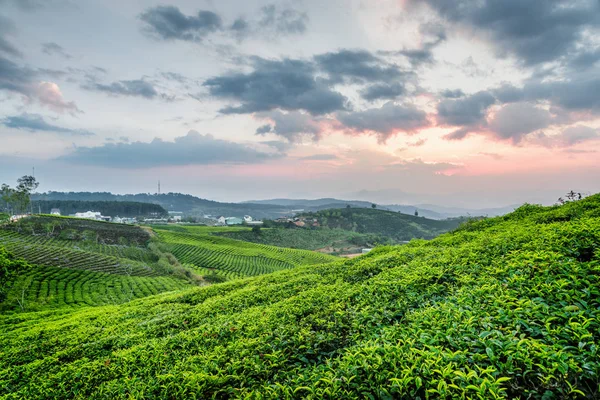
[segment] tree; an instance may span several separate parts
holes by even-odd
[[[19,195],[23,211],[25,211],[31,202],[31,194],[39,185],[39,184],[34,176],[25,175],[17,180],[17,185],[16,190]]]
[[[347,204],[346,207],[347,209],[351,208],[350,204]]]
[[[417,216],[419,216],[418,210],[415,209],[414,215]]]
[[[252,227],[252,232],[257,235],[261,233],[261,227],[257,225],[256,225]]]
[[[372,204],[371,207],[373,209],[374,209],[378,206],[376,204]]]
[[[564,204],[566,203],[575,201],[580,200],[584,197],[581,193],[571,190],[566,194],[564,198],[562,197],[559,198],[558,201],[559,204]]]

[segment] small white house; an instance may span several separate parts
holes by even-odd
[[[372,252],[372,248],[363,248],[362,250],[362,254],[366,254],[370,252],[371,250]]]
[[[220,225],[226,225],[227,220],[226,219],[224,216],[219,216],[217,219],[217,224]]]
[[[246,214],[243,218],[244,222],[248,223],[253,221],[253,218],[251,216],[247,215]]]
[[[100,212],[89,211],[85,212],[75,213],[74,217],[80,218],[91,219],[98,220],[96,219],[101,219],[102,216]]]
[[[59,208],[52,208],[50,214],[53,215],[60,216],[61,214],[61,212]]]

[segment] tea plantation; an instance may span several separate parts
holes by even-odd
[[[296,267],[302,265],[310,265],[336,261],[337,258],[323,254],[304,250],[299,250],[251,243],[208,234],[215,232],[215,228],[207,227],[188,227],[184,232],[155,228],[161,242],[161,248],[171,253],[184,264],[199,268],[207,268],[216,273],[227,277],[236,276],[253,276]]]
[[[415,240],[404,246],[379,248],[360,258],[323,264],[302,266],[215,285],[144,297],[123,304],[4,314],[0,316],[0,397],[9,399],[62,398],[161,398],[263,398],[356,399],[497,398],[547,399],[600,397],[600,194],[555,208],[525,205],[506,216],[468,223],[431,241]],[[159,232],[170,247],[198,241],[193,234]]]

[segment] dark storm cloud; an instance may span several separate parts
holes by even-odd
[[[444,18],[450,21],[468,25],[489,33],[492,41],[498,45],[500,50],[513,53],[527,65],[531,65],[556,60],[573,50],[580,40],[584,31],[591,27],[598,27],[600,23],[600,2],[593,0],[570,1],[562,0],[426,0],[427,4],[434,9]]]
[[[230,164],[255,164],[282,157],[282,153],[267,153],[258,151],[250,147],[237,143],[219,139],[209,134],[204,135],[191,130],[186,136],[178,137],[172,142],[156,138],[152,142],[109,143],[96,147],[78,147],[71,153],[58,159],[76,164],[100,166],[115,168],[148,168],[164,166],[199,165]]]
[[[66,52],[63,47],[53,42],[49,42],[47,43],[43,43],[42,46],[42,52],[48,55],[57,55],[67,59],[72,59],[71,55]]]
[[[342,82],[345,80],[352,82],[387,82],[402,78],[404,74],[397,66],[388,63],[380,58],[365,50],[353,50],[343,49],[335,52],[331,52],[315,56],[314,58],[319,68],[328,74],[331,80],[335,82]]]
[[[298,60],[285,59],[278,61],[254,58],[253,63],[254,70],[249,73],[235,73],[207,79],[204,84],[208,89],[210,95],[220,99],[238,101],[240,105],[224,107],[220,112],[228,114],[239,114],[273,110],[277,108],[285,110],[305,110],[315,115],[323,114],[346,108],[345,104],[347,100],[344,96],[333,90],[322,80],[315,78],[315,68],[311,63]]]
[[[149,9],[140,15],[140,19],[147,24],[146,28],[147,32],[156,37],[165,40],[171,40],[200,41],[207,35],[216,31],[222,29],[222,21],[220,16],[213,12],[201,10],[196,15],[190,16],[184,15],[177,7],[171,6],[159,6]]]
[[[368,87],[361,92],[361,97],[366,100],[371,101],[381,99],[394,99],[406,93],[406,88],[400,83],[395,83],[387,84],[381,83],[383,84],[376,84]]]
[[[488,108],[497,101],[488,91],[481,91],[474,94],[458,99],[447,99],[443,100],[438,104],[437,109],[438,123],[442,125],[458,126],[478,124],[482,122],[486,115]]]
[[[107,84],[93,83],[87,84],[83,86],[86,89],[99,91],[118,96],[130,96],[141,97],[149,99],[152,99],[159,95],[159,94],[151,83],[143,80],[124,80],[105,85]]]
[[[14,129],[30,131],[31,132],[51,132],[82,136],[93,136],[94,133],[84,130],[66,128],[51,124],[45,121],[41,115],[25,113],[17,116],[10,116],[0,119],[0,123],[4,126]]]
[[[411,133],[419,129],[424,128],[430,125],[426,113],[412,105],[397,105],[389,101],[380,108],[374,108],[361,111],[338,113],[337,116],[338,121],[346,127],[356,133],[366,133],[373,132],[377,133],[380,140],[385,141],[397,131],[401,131]]]
[[[258,24],[260,27],[274,30],[279,33],[286,34],[297,34],[304,33],[307,28],[307,24],[309,19],[307,14],[296,10],[292,8],[281,8],[274,4],[261,7],[261,18]]]

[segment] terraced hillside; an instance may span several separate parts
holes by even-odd
[[[187,227],[176,231],[155,228],[163,249],[173,254],[181,263],[191,266],[201,272],[210,271],[228,278],[260,275],[304,265],[312,265],[330,262],[338,260],[334,257],[309,251],[292,249],[251,243],[208,234],[215,232],[214,228],[194,227]]]
[[[398,399],[455,398],[492,399],[552,399],[599,398],[600,390],[600,194],[586,199],[557,207],[525,206],[506,216],[472,222],[430,241],[417,240],[403,246],[383,247],[355,259],[301,267],[212,286],[150,296],[119,305],[0,315],[0,398],[152,398],[361,399],[365,398]]]
[[[0,227],[0,246],[34,266],[14,284],[1,309],[44,309],[48,307],[114,304],[141,297],[191,286],[190,279],[186,279],[185,275],[171,267],[159,262],[159,256],[141,244],[151,238],[147,232],[137,227],[118,225],[79,219],[43,216],[29,218],[14,224],[6,224]],[[115,242],[141,243],[136,246],[105,244]]]

